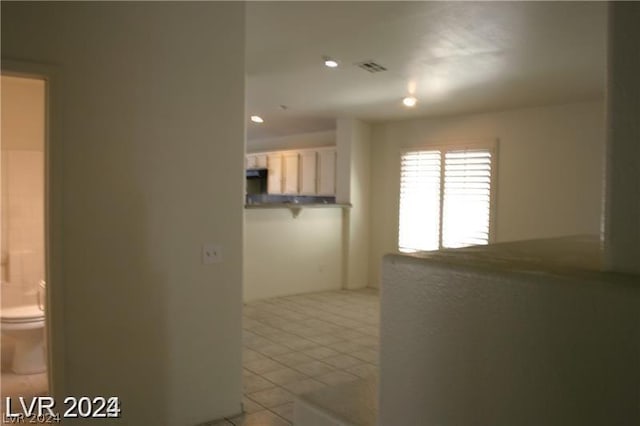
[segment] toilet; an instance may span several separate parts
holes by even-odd
[[[44,330],[45,320],[44,306],[39,304],[16,306],[2,308],[0,312],[1,326],[1,332],[12,337],[15,342],[14,351],[12,361],[12,371],[17,374],[31,374],[40,373],[46,371],[47,363],[46,363]]]

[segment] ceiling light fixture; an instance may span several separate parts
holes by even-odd
[[[250,118],[252,122],[257,123],[263,123],[264,121],[261,117],[256,115],[252,115]]]
[[[339,64],[338,63],[337,61],[329,57],[325,57],[327,56],[323,57],[324,63],[325,66],[331,68],[337,68]]]
[[[417,99],[413,96],[408,96],[404,98],[403,97],[402,103],[407,107],[414,107],[417,103]]]

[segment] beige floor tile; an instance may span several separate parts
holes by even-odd
[[[254,375],[247,377],[243,378],[243,388],[245,393],[251,393],[271,388],[275,387],[275,384],[269,381],[263,377],[259,375]]]
[[[283,385],[288,383],[301,380],[307,378],[305,374],[287,367],[282,369],[276,370],[263,374],[262,377],[270,381],[279,385]]]
[[[298,395],[314,391],[327,386],[325,384],[313,379],[308,379],[301,380],[299,381],[293,382],[283,385],[285,389],[296,395]]]
[[[335,368],[321,361],[315,360],[310,362],[294,366],[293,368],[310,377],[313,377],[328,373],[335,370]]]
[[[359,377],[364,378],[375,377],[379,375],[379,369],[376,365],[365,363],[358,365],[345,369],[346,372],[357,375]]]
[[[284,404],[288,402],[292,402],[294,398],[294,395],[288,391],[284,389],[279,387],[269,389],[249,394],[248,396],[255,401],[261,405],[269,408]]]
[[[350,354],[354,357],[373,364],[378,364],[379,354],[378,350],[366,349],[365,350],[355,351]]]
[[[238,426],[291,426],[290,422],[285,420],[281,417],[270,411],[266,410],[262,410],[257,412],[236,417],[229,419],[233,425]]]
[[[345,340],[340,337],[339,337],[334,334],[321,334],[323,335],[313,336],[307,337],[307,339],[315,343],[322,345],[326,345],[339,342]]]
[[[287,353],[292,352],[292,349],[284,345],[276,344],[272,342],[270,345],[259,346],[254,348],[258,352],[267,356],[272,356],[279,355]]]
[[[379,346],[379,339],[371,336],[365,335],[364,337],[353,339],[352,342],[371,349],[377,349]]]
[[[300,337],[292,333],[290,333],[286,332],[281,330],[276,333],[268,337],[271,340],[276,343],[281,344],[299,339]]]
[[[284,366],[277,362],[270,359],[264,359],[266,360],[261,360],[244,363],[244,368],[256,374],[263,374],[267,372],[283,368]]]
[[[251,334],[253,335],[243,337],[243,343],[245,346],[256,350],[262,347],[268,346],[273,344],[273,342],[265,337]]]
[[[208,422],[203,425],[204,426],[234,426],[233,423],[228,420],[221,420],[213,422]]]
[[[335,371],[330,373],[316,377],[317,378],[314,379],[331,386],[352,381],[360,379],[359,377],[352,374],[347,373],[343,371]]]
[[[360,332],[353,330],[342,330],[344,331],[337,332],[336,335],[343,338],[345,340],[352,340],[364,337],[366,337],[366,335]]]
[[[258,335],[269,338],[271,335],[280,333],[281,331],[276,328],[272,327],[272,326],[261,323],[259,323],[251,329],[252,332]]]
[[[326,345],[326,346],[339,352],[347,354],[354,352],[363,350],[367,348],[359,344],[349,341],[342,341]]]
[[[249,414],[260,411],[265,409],[266,408],[246,396],[244,396],[243,399],[243,408],[245,413]]]
[[[243,353],[243,362],[250,362],[260,360],[268,359],[268,357],[267,356],[260,353],[249,348],[244,348]]]
[[[379,341],[379,298],[377,290],[334,291],[274,298],[250,303],[245,306],[243,330],[244,351],[243,362],[243,380],[246,394],[244,400],[246,415],[235,419],[235,425],[289,425],[292,420],[293,401],[294,395],[379,374],[377,365]]]
[[[323,359],[323,362],[337,368],[343,369],[351,367],[362,363],[362,360],[353,357],[345,354],[340,355]]]
[[[325,347],[318,347],[310,349],[301,351],[303,353],[313,358],[320,360],[333,356],[339,355],[339,352],[329,348]]]
[[[318,344],[306,339],[299,338],[291,341],[283,342],[283,344],[292,350],[297,351],[305,350],[307,349],[311,349],[318,346]]]
[[[275,356],[271,357],[276,361],[284,365],[290,367],[301,364],[313,361],[314,359],[303,353],[299,352],[293,352],[289,353]]]
[[[291,422],[293,422],[293,410],[294,404],[295,403],[291,402],[290,403],[284,404],[283,405],[271,408],[271,411],[275,412],[278,415]]]

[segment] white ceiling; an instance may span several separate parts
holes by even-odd
[[[247,121],[248,139],[267,138],[334,128],[336,117],[357,117],[370,122],[436,115],[465,113],[603,98],[606,55],[606,4],[592,2],[253,2],[247,4],[246,23],[247,115],[259,114],[266,122],[258,126]],[[359,68],[354,64],[371,59],[386,67],[387,71],[373,74]],[[420,103],[413,109],[403,107],[400,99],[412,90]],[[340,61],[340,68],[330,69],[322,65],[323,54]]]

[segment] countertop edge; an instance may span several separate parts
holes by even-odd
[[[283,208],[290,209],[313,208],[350,208],[353,206],[349,203],[259,203],[257,204],[245,204],[244,207],[246,209],[270,209]]]

